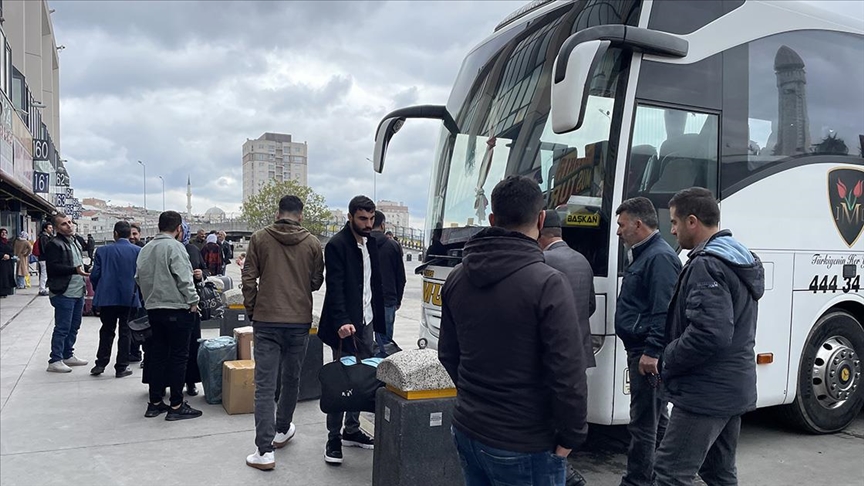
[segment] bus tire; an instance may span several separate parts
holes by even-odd
[[[864,331],[859,320],[846,311],[831,311],[820,318],[810,335],[802,353],[795,401],[785,407],[787,418],[797,427],[814,434],[827,434],[841,431],[854,420],[864,405],[864,385],[861,373],[861,361],[864,354]]]

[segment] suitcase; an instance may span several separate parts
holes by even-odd
[[[228,361],[233,361],[237,359],[237,347],[236,340],[232,337],[219,337],[200,341],[197,360],[205,395],[205,401],[209,404],[220,404],[222,399],[223,362]]]
[[[206,279],[206,281],[213,282],[218,292],[221,293],[234,288],[233,283],[233,279],[229,276],[223,276],[211,276]]]

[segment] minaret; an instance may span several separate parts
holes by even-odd
[[[192,204],[191,180],[191,176],[187,176],[187,207],[186,205],[187,213],[187,220],[191,220]]]
[[[777,80],[779,113],[778,134],[774,155],[792,155],[808,153],[810,149],[809,119],[807,109],[805,64],[799,55],[792,49],[784,45],[778,49],[775,59],[774,66]]]

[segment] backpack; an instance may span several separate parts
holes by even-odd
[[[40,246],[40,242],[41,238],[37,238],[34,244],[31,252],[33,256],[39,257],[41,252]]]

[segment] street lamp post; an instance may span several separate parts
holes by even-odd
[[[165,209],[165,183],[164,179],[160,174],[159,178],[162,182],[162,210],[164,213]]]
[[[146,194],[147,196],[146,181],[146,165],[142,161],[138,160],[138,163],[142,166],[143,170],[144,182],[143,188],[144,192],[143,194],[144,198],[144,217],[143,226],[146,226],[147,209]]]
[[[377,173],[374,169],[374,164],[371,159],[367,157],[366,160],[373,164],[373,201],[377,206]]]

